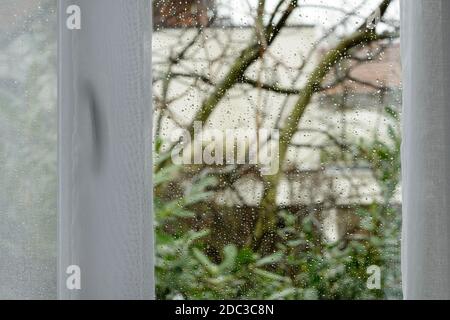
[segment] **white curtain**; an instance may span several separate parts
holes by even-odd
[[[59,4],[60,29],[59,46],[59,196],[59,244],[58,265],[59,297],[63,299],[149,299],[153,297],[153,278],[151,196],[151,84],[150,77],[151,23],[150,0],[76,0],[61,0]]]
[[[402,271],[404,298],[409,299],[450,299],[450,293],[450,85],[450,0],[402,0],[401,5],[401,13],[403,81],[403,143],[402,147],[403,225],[402,248]]]

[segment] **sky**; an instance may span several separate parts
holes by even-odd
[[[369,16],[381,1],[379,0],[299,0],[299,4],[300,8],[290,21],[291,24],[316,24],[320,23],[325,28],[332,26],[339,21],[343,17],[343,13],[338,10],[322,8],[325,6],[329,6],[347,11],[351,11],[363,3],[363,5],[358,12],[361,16]],[[253,25],[253,16],[257,6],[258,0],[218,0],[228,8],[223,8],[219,15],[224,14],[231,17],[233,24],[238,25]],[[399,1],[395,0],[391,6],[387,16],[390,18],[399,18]],[[279,0],[266,0],[266,7],[268,12],[272,12]],[[320,7],[308,8],[307,6],[315,5]],[[359,22],[356,19],[351,22],[356,24]],[[250,11],[252,15],[248,15]],[[305,6],[304,9],[300,7]]]

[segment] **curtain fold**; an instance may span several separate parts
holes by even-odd
[[[61,0],[59,4],[59,164],[59,232],[58,292],[61,299],[150,299],[154,297],[153,264],[153,242],[151,208],[151,83],[150,79],[151,33],[150,0]]]
[[[403,132],[402,155],[403,220],[402,251],[402,271],[404,299],[450,299],[450,197],[450,107],[450,0],[402,0],[401,5],[401,12],[403,83]]]

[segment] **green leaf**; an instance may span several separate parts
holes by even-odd
[[[260,259],[254,264],[258,267],[264,266],[266,265],[275,263],[279,261],[283,258],[284,254],[281,252],[277,252],[273,254],[272,255],[266,256],[261,259]]]
[[[165,182],[171,181],[173,178],[174,173],[178,171],[180,167],[173,165],[166,168],[163,168],[154,174],[153,178],[153,182],[154,186],[157,186]]]
[[[257,268],[255,268],[254,271],[257,274],[265,278],[276,281],[285,282],[290,282],[290,279],[274,273],[264,270]]]
[[[204,267],[209,273],[213,275],[217,275],[219,272],[219,267],[209,260],[209,258],[202,252],[198,249],[197,248],[193,248],[193,252],[194,256]]]
[[[284,299],[289,296],[295,295],[297,291],[297,289],[295,288],[288,288],[286,289],[285,289],[280,292],[275,293],[268,297],[268,300],[280,300]]]
[[[224,258],[222,262],[219,267],[220,271],[223,272],[232,270],[235,264],[236,258],[238,254],[238,251],[235,245],[227,245],[224,249]]]

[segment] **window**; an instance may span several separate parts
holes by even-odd
[[[78,166],[62,167],[79,180],[59,180],[59,191],[72,184],[76,190],[67,197],[81,205],[58,220],[67,226],[57,238],[58,161],[57,62],[57,0],[2,0],[0,12],[0,299],[55,299],[65,280],[73,270],[81,272],[81,287],[75,284],[67,290],[88,290],[61,297],[92,298],[110,291],[122,271],[132,268],[152,275],[151,261],[141,257],[152,248],[150,228],[146,223],[153,218],[155,235],[154,256],[155,283],[148,283],[132,273],[125,277],[121,294],[110,297],[148,296],[154,285],[157,299],[401,299],[400,232],[401,217],[400,136],[401,74],[399,36],[399,0],[358,0],[154,0],[152,26],[140,12],[151,13],[148,1],[117,1],[113,11],[123,13],[122,19],[107,18],[97,25],[92,17],[100,11],[98,6],[111,0],[81,1],[58,1],[66,5],[80,4],[81,20],[58,28],[72,27],[70,41],[73,52],[73,74],[71,78],[74,99],[70,110],[88,106],[86,113],[66,114],[60,125],[60,148],[73,131],[64,131],[72,115],[80,143],[66,144],[78,150]],[[87,44],[116,46],[113,36],[125,40],[126,48],[102,57]],[[146,204],[151,202],[151,185],[146,176],[147,159],[153,159],[153,217]],[[109,241],[119,245],[105,253],[111,260],[89,263],[89,259],[99,259],[96,250],[107,248]],[[105,265],[116,258],[119,264],[107,275],[102,274]],[[135,105],[136,113],[105,114]],[[153,130],[144,137],[139,130],[149,128],[153,106]],[[107,149],[96,150],[105,145],[89,143],[107,139]],[[72,156],[63,149],[62,163]],[[115,83],[110,72],[122,76]],[[151,67],[153,81],[145,78]],[[134,155],[137,161],[128,161],[127,155]],[[131,10],[120,10],[127,2]],[[110,30],[104,21],[114,22]]]
[[[399,115],[401,97],[398,31],[398,3],[374,1],[154,1],[153,66],[155,166],[155,213],[157,224],[157,298],[162,299],[401,299],[399,263],[401,200],[399,193],[400,147]]]

